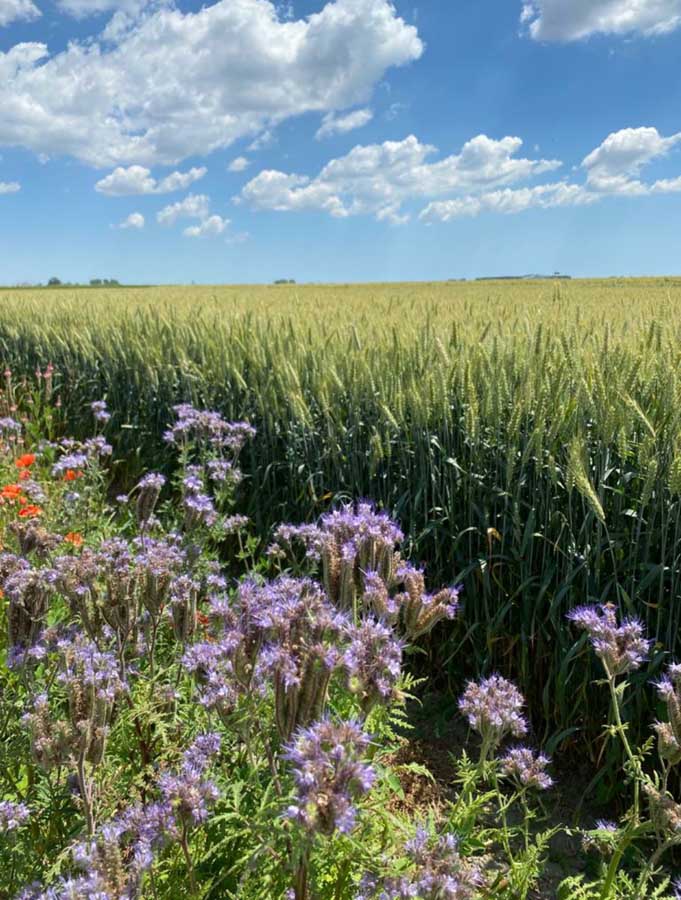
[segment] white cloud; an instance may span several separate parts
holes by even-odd
[[[127,218],[116,227],[123,229],[143,229],[145,222],[144,216],[141,213],[135,212],[130,214]]]
[[[193,237],[213,236],[223,233],[228,226],[230,220],[221,218],[223,217],[215,214],[205,218],[199,225],[186,227],[183,232],[184,236]]]
[[[561,167],[560,161],[523,159],[516,156],[522,145],[521,138],[511,137],[496,140],[480,135],[467,142],[459,153],[434,162],[428,160],[436,154],[436,148],[420,143],[413,134],[402,141],[356,147],[345,156],[330,161],[315,178],[266,169],[244,186],[240,196],[257,209],[292,210],[321,210],[339,218],[359,214],[373,214],[380,220],[402,223],[408,218],[401,210],[402,203],[413,198],[437,197],[441,195],[479,193],[537,176]]]
[[[250,165],[250,161],[244,156],[239,156],[232,160],[228,166],[228,172],[238,173],[243,171]]]
[[[208,218],[210,201],[207,195],[199,195],[189,194],[184,200],[168,205],[157,213],[157,221],[163,225],[171,225],[175,223],[178,218],[197,218],[202,220]]]
[[[551,207],[585,205],[597,202],[598,195],[591,193],[580,185],[557,182],[530,187],[511,189],[510,188],[452,200],[432,202],[421,212],[419,218],[424,221],[447,221],[466,216],[472,217],[484,212],[492,212],[514,214],[533,207],[546,209]]]
[[[612,133],[582,161],[582,167],[587,171],[587,183],[590,189],[600,193],[637,195],[649,193],[655,186],[642,183],[639,177],[643,167],[652,161],[666,156],[673,147],[681,142],[681,132],[667,137],[661,136],[655,127],[641,127],[639,128],[628,128]],[[656,182],[655,192],[663,192],[667,181]]]
[[[0,182],[0,195],[5,194],[15,193],[20,191],[21,187],[18,182],[14,181],[15,182]]]
[[[95,184],[95,189],[99,192],[112,196],[120,196],[144,194],[162,194],[184,189],[204,176],[208,170],[204,167],[195,167],[184,173],[176,171],[158,181],[152,177],[149,168],[137,165],[133,165],[127,168],[119,167]]]
[[[405,202],[422,199],[431,200],[420,213],[421,221],[442,221],[489,212],[512,214],[534,207],[542,209],[593,204],[611,194],[634,195],[681,193],[681,176],[645,183],[639,178],[643,167],[666,156],[681,140],[681,133],[665,137],[652,127],[627,128],[610,135],[581,162],[584,177],[579,183],[565,179],[530,185],[520,185],[561,167],[559,160],[519,158],[522,139],[508,136],[498,141],[481,134],[466,143],[459,153],[432,162],[436,149],[411,136],[399,142],[357,146],[348,154],[328,162],[316,177],[264,169],[246,184],[234,202],[248,202],[253,208],[283,211],[322,211],[339,218],[366,213],[391,224],[403,224],[410,218],[403,208]]]
[[[318,140],[338,134],[343,134],[355,129],[362,127],[372,120],[373,116],[372,110],[367,108],[363,108],[351,112],[345,115],[339,116],[332,112],[325,115],[322,121],[322,124],[316,133],[315,137]]]
[[[667,33],[681,26],[681,0],[525,0],[522,7],[521,22],[529,31],[530,35],[537,40],[558,41],[570,41],[585,38],[595,34],[623,35],[637,33],[649,36]]]
[[[0,55],[0,145],[21,146],[37,153],[67,154],[97,166],[173,164],[189,156],[227,147],[239,138],[261,135],[285,120],[304,113],[343,110],[366,102],[389,68],[406,64],[420,57],[423,47],[415,28],[404,23],[389,0],[332,0],[307,18],[284,22],[270,0],[222,0],[186,14],[175,8],[153,8],[132,25],[105,35],[112,45],[96,41],[74,42],[52,56],[44,44],[18,44]]]
[[[30,0],[0,0],[0,27],[7,26],[16,21],[31,21],[41,16],[41,13],[37,6]]]

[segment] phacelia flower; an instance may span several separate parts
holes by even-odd
[[[409,900],[413,898],[420,900],[473,900],[484,883],[481,867],[473,861],[464,859],[460,854],[458,841],[455,835],[450,834],[438,835],[419,825],[414,838],[406,842],[404,851],[409,861],[409,868],[406,874],[381,877],[369,874],[365,875],[360,883],[360,890],[357,900]]]
[[[503,774],[512,778],[522,787],[530,787],[545,790],[550,788],[553,784],[553,780],[546,771],[547,767],[550,763],[549,758],[526,747],[517,747],[509,750],[501,760],[501,769]]]
[[[287,816],[298,823],[309,832],[330,835],[337,830],[343,833],[351,832],[357,816],[356,801],[370,790],[375,778],[374,769],[362,759],[370,740],[357,724],[350,722],[335,724],[327,719],[298,732],[286,749],[284,758],[289,761],[295,783],[297,798],[287,811]]]
[[[367,619],[357,626],[350,626],[346,632],[350,642],[343,656],[343,664],[347,673],[350,690],[360,697],[363,710],[366,714],[376,703],[386,704],[397,698],[397,682],[400,676],[403,646],[395,637],[393,630],[377,621]]]
[[[4,833],[16,830],[22,826],[28,819],[30,815],[30,811],[24,803],[9,801],[0,801],[0,833]]]
[[[586,606],[577,608],[568,613],[568,618],[588,634],[596,654],[601,660],[609,676],[622,675],[639,668],[646,659],[651,643],[644,636],[644,629],[642,623],[636,619],[624,619],[618,624],[616,608],[611,603],[599,606]]]
[[[469,681],[459,704],[459,709],[468,718],[469,724],[483,737],[483,745],[492,749],[498,746],[509,733],[518,738],[527,733],[527,722],[521,711],[525,701],[515,685],[498,675],[493,675],[478,682]]]
[[[658,736],[658,749],[661,757],[674,765],[681,761],[681,665],[673,664],[668,667],[667,672],[656,685],[659,698],[665,702],[667,708],[668,722],[655,723],[653,727]]]
[[[103,424],[107,423],[110,419],[111,415],[108,411],[106,401],[102,400],[91,402],[90,407],[96,422]]]

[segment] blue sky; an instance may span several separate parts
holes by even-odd
[[[126,282],[259,282],[287,276],[302,281],[419,280],[560,271],[575,275],[678,274],[681,269],[681,0],[313,0],[224,0],[208,5],[160,0],[0,0],[0,284],[114,277]]]

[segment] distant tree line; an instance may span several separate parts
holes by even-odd
[[[94,278],[89,281],[89,286],[120,286],[120,282],[116,279],[98,278]],[[71,286],[82,286],[80,282],[63,282],[57,277],[50,277],[46,285],[50,287]]]

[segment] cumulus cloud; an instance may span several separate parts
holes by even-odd
[[[571,41],[586,38],[594,34],[619,35],[638,33],[648,36],[668,33],[681,26],[681,0],[525,0],[522,7],[521,21],[534,39],[552,41]]]
[[[208,170],[204,167],[195,167],[184,173],[177,171],[171,173],[160,180],[153,178],[149,169],[138,165],[133,165],[126,168],[118,167],[108,175],[97,182],[95,188],[98,192],[113,196],[120,196],[146,194],[162,194],[184,189],[204,176]]]
[[[408,218],[401,210],[402,203],[413,198],[437,197],[441,195],[479,193],[553,171],[562,164],[556,160],[532,160],[516,156],[523,142],[515,136],[494,140],[482,134],[467,142],[458,154],[430,162],[437,152],[435,147],[421,143],[413,134],[402,141],[362,146],[358,145],[346,155],[330,161],[315,178],[266,169],[245,185],[240,197],[256,209],[293,210],[321,210],[339,218],[359,214],[374,214],[378,219],[398,224],[404,223]]]
[[[332,112],[325,115],[322,121],[322,124],[316,133],[315,137],[318,140],[338,134],[343,134],[355,129],[362,127],[372,120],[373,116],[372,110],[367,108],[362,108],[340,116]]]
[[[456,218],[476,216],[483,212],[491,212],[513,214],[535,207],[545,209],[562,206],[587,205],[595,202],[599,199],[597,195],[589,192],[583,186],[561,182],[555,182],[531,187],[507,189],[484,193],[480,195],[430,203],[421,212],[419,218],[425,222],[442,221],[449,221]]]
[[[31,21],[41,16],[41,13],[37,6],[30,0],[0,0],[0,27],[5,27],[16,21]]]
[[[681,145],[681,133],[664,137],[653,127],[626,128],[612,134],[586,156],[578,170],[584,173],[580,181],[566,179],[521,185],[560,168],[560,161],[519,157],[522,139],[509,136],[496,140],[481,134],[467,142],[458,153],[435,161],[436,149],[411,136],[401,141],[355,147],[350,153],[327,163],[316,177],[265,169],[247,183],[235,201],[249,203],[253,208],[284,211],[322,211],[339,218],[366,213],[391,224],[403,224],[410,219],[403,204],[420,199],[430,200],[418,216],[425,222],[442,221],[489,212],[512,214],[528,209],[591,205],[611,194],[643,195],[681,192],[681,176],[645,182],[639,177],[645,166],[668,155],[677,144]]]
[[[183,234],[188,237],[194,237],[213,236],[223,233],[229,224],[230,220],[222,218],[221,216],[215,214],[207,217],[198,225],[188,227],[184,229]]]
[[[642,168],[653,161],[666,156],[672,148],[681,142],[681,132],[663,138],[655,127],[640,127],[628,128],[612,133],[582,161],[582,166],[587,172],[587,183],[590,189],[600,193],[639,195],[651,192],[660,193],[665,191],[665,185],[670,192],[676,190],[671,181],[667,180],[658,181],[651,185],[643,183],[639,178]]]
[[[138,230],[143,228],[145,224],[144,216],[138,212],[132,213],[116,227],[120,229],[136,229]]]
[[[207,195],[201,195],[190,194],[181,201],[168,205],[157,213],[157,221],[163,225],[172,225],[180,218],[193,218],[204,219],[208,217],[210,202]]]
[[[11,182],[0,182],[0,195],[5,194],[15,193],[20,191],[20,184],[15,181]]]
[[[228,168],[228,172],[238,173],[243,171],[250,165],[250,161],[244,156],[239,156],[234,159],[229,163]]]
[[[258,137],[290,117],[313,112],[324,114],[365,104],[389,68],[409,63],[421,55],[423,46],[416,29],[400,18],[390,0],[332,0],[307,18],[284,20],[271,0],[222,0],[191,13],[168,7],[152,8],[129,27],[107,33],[108,44],[100,41],[71,42],[65,50],[51,55],[45,44],[19,44],[0,54],[0,145],[24,147],[38,153],[67,154],[97,166],[174,164],[191,155],[209,153],[245,136]]]

